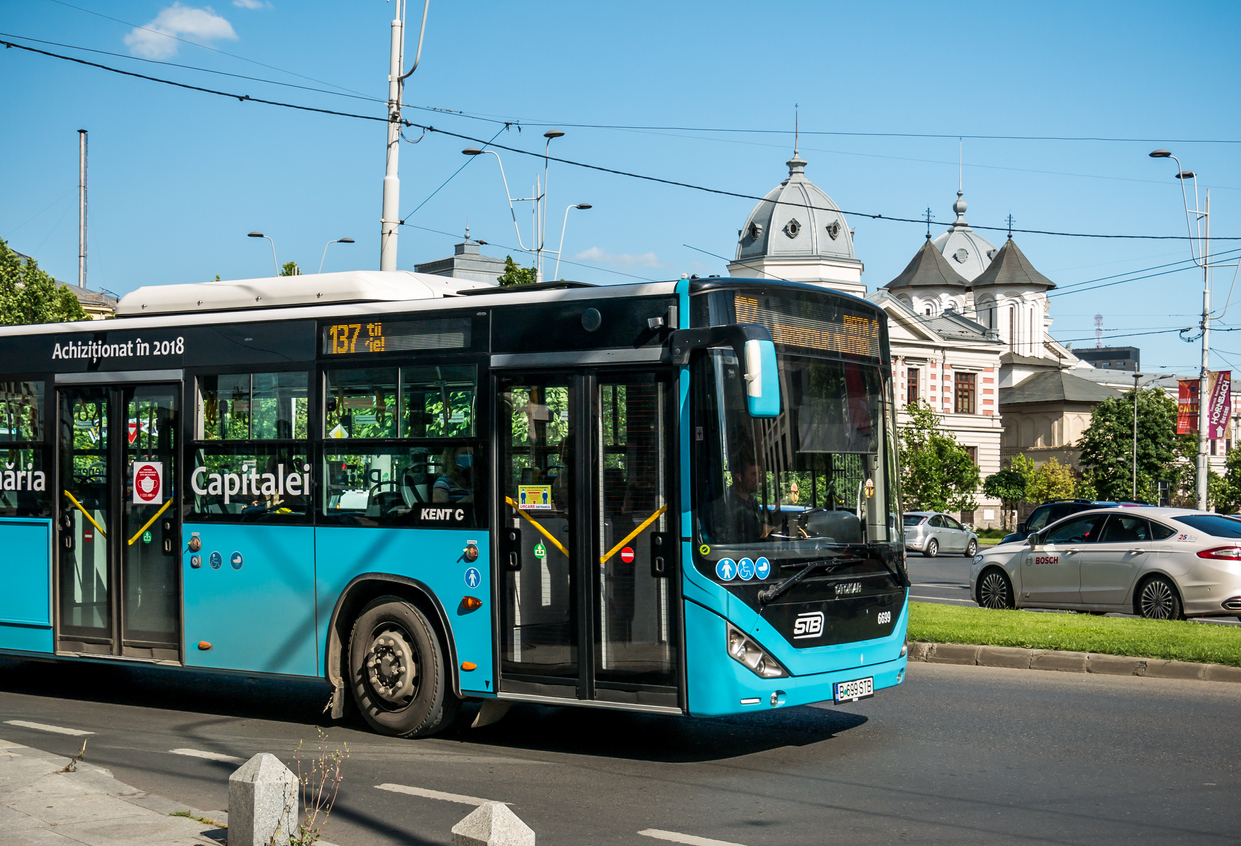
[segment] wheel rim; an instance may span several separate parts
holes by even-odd
[[[938,545],[936,541],[932,540],[928,543],[927,549],[928,555],[932,557],[936,555],[938,549]]]
[[[415,695],[418,679],[416,653],[408,633],[398,626],[386,625],[373,632],[365,657],[366,678],[370,688],[384,705],[393,708],[405,707]]]
[[[986,608],[997,609],[1007,608],[1008,602],[1008,590],[1004,577],[992,571],[983,578],[979,591],[980,604]]]
[[[1140,600],[1140,604],[1142,616],[1153,619],[1169,619],[1172,615],[1172,608],[1174,600],[1170,586],[1161,580],[1155,580],[1148,583],[1143,589]]]
[[[977,546],[974,541],[970,541],[967,547],[966,554],[971,558],[975,555],[977,550]]]

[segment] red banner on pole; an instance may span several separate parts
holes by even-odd
[[[1178,412],[1177,435],[1196,434],[1198,430],[1198,392],[1199,384],[1198,380],[1178,380],[1178,397],[1177,408]]]
[[[1226,439],[1228,435],[1228,425],[1231,414],[1231,371],[1209,372],[1208,411],[1208,439]]]

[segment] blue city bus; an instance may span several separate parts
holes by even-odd
[[[464,700],[482,701],[477,723],[495,720],[515,701],[697,716],[751,713],[810,703],[857,701],[902,681],[906,667],[907,579],[899,499],[890,362],[885,314],[867,301],[810,285],[720,277],[611,287],[556,283],[503,288],[428,274],[354,272],[141,288],[120,300],[115,320],[0,328],[0,536],[6,587],[0,595],[0,653],[59,661],[114,661],[325,682],[334,718],[355,708],[376,732],[425,737],[449,725]]]

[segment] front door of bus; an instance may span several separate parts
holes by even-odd
[[[672,381],[653,372],[509,372],[497,377],[498,505],[500,518],[495,532],[497,581],[502,587],[500,692],[608,702],[633,706],[678,707],[677,581],[670,494],[675,488],[669,441]]]
[[[180,660],[178,583],[180,554],[180,525],[177,456],[179,385],[139,384],[119,386],[60,386],[58,443],[60,501],[58,531],[58,651],[172,660]]]

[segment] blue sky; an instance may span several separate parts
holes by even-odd
[[[1213,236],[1241,237],[1241,118],[1236,111],[1241,7],[1233,3],[858,4],[432,2],[422,60],[404,95],[414,122],[538,153],[547,129],[564,129],[551,151],[565,159],[759,197],[785,177],[797,103],[808,175],[846,211],[916,219],[930,206],[936,235],[950,222],[958,179],[958,137],[965,136],[963,182],[971,225],[1001,227],[1010,213],[1017,229],[1096,234],[1184,235],[1185,224],[1174,164],[1146,157],[1154,147],[1168,147],[1211,188]],[[329,240],[348,236],[355,245],[332,244],[323,269],[377,268],[385,128],[382,122],[316,114],[184,90],[16,49],[0,50],[4,119],[0,135],[0,237],[64,280],[77,278],[77,129],[90,131],[90,232],[88,284],[123,294],[141,285],[252,277],[273,273],[270,246],[245,234],[259,229],[273,238],[278,258],[314,272]],[[0,0],[0,38],[116,68],[221,91],[373,117],[383,117],[392,2],[219,1],[212,5],[126,0]],[[551,164],[547,241],[555,248],[566,205],[588,201],[568,222],[562,276],[604,283],[722,272],[754,201]],[[467,223],[491,255],[530,262],[519,250],[494,157],[465,158],[460,150],[478,144],[431,131],[401,150],[400,268],[451,254]],[[1172,274],[1052,297],[1053,335],[1078,347],[1093,346],[1094,314],[1103,313],[1107,338],[1142,347],[1144,368],[1192,372],[1199,350],[1168,331],[1195,324],[1201,309],[1201,273],[1185,262]],[[1065,237],[1018,232],[1014,237],[1035,266],[1062,287],[1188,259],[1186,242]],[[850,215],[870,291],[898,274],[924,240],[925,226]],[[512,193],[527,197],[542,161],[502,150]],[[1213,367],[1241,369],[1241,334],[1219,333]],[[413,60],[422,5],[410,3],[407,63]],[[1215,274],[1215,302],[1226,301],[1233,272]],[[1224,315],[1219,329],[1241,328],[1241,304]],[[518,205],[523,240],[530,243],[529,206]],[[1216,251],[1241,249],[1241,241],[1217,240]],[[1014,136],[1112,140],[1014,140]],[[998,245],[1004,232],[979,230]]]

